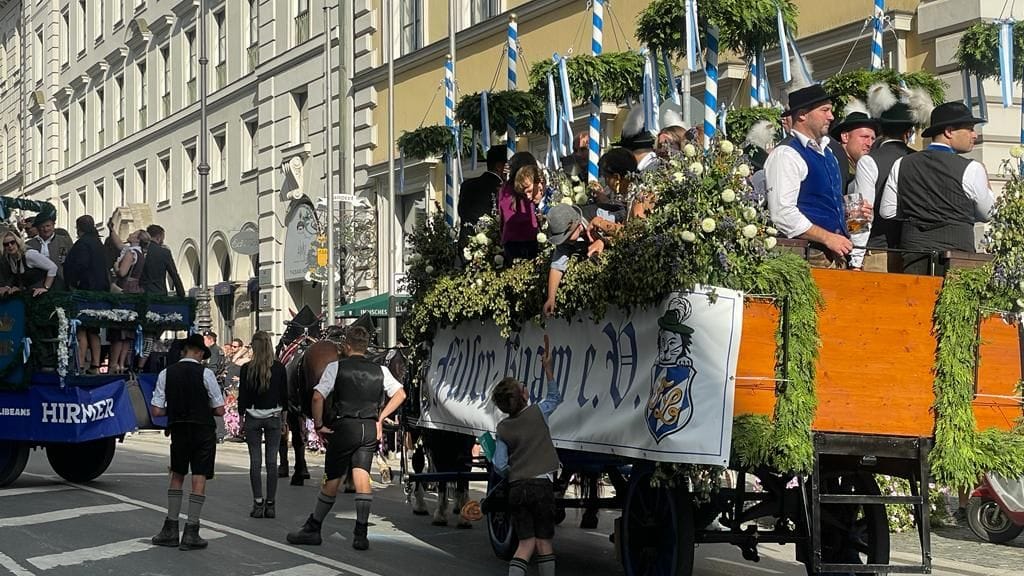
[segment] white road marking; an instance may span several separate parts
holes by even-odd
[[[741,562],[718,558],[716,557],[707,557],[704,559],[711,561],[739,567],[741,567],[746,570],[750,570],[762,572],[770,574],[782,574],[782,572],[767,568],[760,567],[748,562]]]
[[[279,570],[262,574],[256,576],[336,576],[339,574],[336,570],[317,564],[306,564],[291,568]]]
[[[12,488],[0,490],[0,497],[13,496],[17,496],[40,493],[73,490],[73,487],[65,485],[52,485],[48,486],[44,486],[20,488]]]
[[[0,527],[25,526],[72,519],[88,515],[104,514],[135,510],[139,507],[125,503],[117,504],[82,507],[43,513],[16,517],[0,518]]]
[[[369,535],[371,542],[376,541],[387,541],[403,543],[411,543],[414,547],[424,549],[444,556],[448,558],[454,558],[453,555],[395,527],[393,523],[383,518],[371,516],[370,521],[372,529]],[[351,511],[335,514],[335,518],[339,519],[355,521],[355,513]],[[337,536],[344,540],[349,539],[345,536],[336,532]]]
[[[34,576],[33,573],[24,568],[13,559],[6,555],[0,552],[0,567],[6,570],[15,576]]]
[[[104,473],[102,477],[167,477],[171,474],[168,472],[161,472],[157,473],[147,472],[124,472],[122,473]],[[249,472],[225,472],[217,471],[216,476],[248,476]]]
[[[41,570],[48,570],[58,567],[79,565],[87,562],[112,559],[134,553],[154,549],[148,538],[139,538],[92,547],[30,558],[26,561]],[[211,540],[223,538],[225,534],[211,530],[203,530],[201,534],[204,539]]]
[[[203,520],[202,525],[269,547],[311,560],[318,563],[335,568],[345,574],[353,574],[357,576],[382,576],[381,574],[360,568],[356,566],[317,554],[308,550],[265,538],[236,528],[212,521]],[[166,514],[166,507],[130,498],[116,493],[98,489],[90,486],[68,483],[70,485],[85,491],[105,496],[135,506],[155,511]],[[25,475],[59,481],[59,477],[29,473]]]

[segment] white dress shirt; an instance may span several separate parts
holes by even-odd
[[[801,184],[808,177],[808,167],[799,152],[789,145],[779,145],[772,150],[765,164],[765,173],[769,211],[775,227],[788,238],[795,238],[810,230],[814,224],[800,212],[797,206]],[[830,139],[826,136],[817,142],[819,149],[815,151],[824,156]],[[791,133],[806,147],[810,141],[809,137],[797,131]]]
[[[25,250],[24,259],[24,264],[26,268],[33,268],[45,270],[47,277],[52,278],[56,277],[58,270],[58,266],[45,256],[36,250],[29,248]]]
[[[658,156],[653,152],[648,152],[646,156],[639,160],[637,168],[637,172],[643,172],[650,169],[655,168],[658,164]]]
[[[985,222],[989,220],[995,200],[990,188],[986,169],[980,162],[972,160],[963,174],[961,185],[965,195],[975,203],[975,216],[978,221]],[[898,204],[898,186],[899,174],[902,158],[896,160],[888,177],[879,208],[879,213],[882,218],[890,219],[896,217]],[[941,144],[933,143],[933,147],[943,147],[953,150],[949,147]]]
[[[318,384],[314,389],[318,392],[326,399],[334,389],[338,370],[338,362],[335,361],[330,363],[325,367]],[[380,365],[384,378],[383,384],[385,393],[389,398],[403,388],[402,384],[393,376],[388,368]]]
[[[203,375],[204,385],[209,399],[211,410],[225,405],[225,402],[220,387],[214,374],[209,368],[204,368]],[[151,402],[151,405],[160,408],[166,408],[166,368],[159,373]],[[196,360],[191,358],[182,358],[179,362],[187,362],[200,363]]]
[[[36,235],[40,242],[40,247],[39,252],[44,256],[48,258],[50,257],[49,249],[49,245],[53,240],[57,234],[53,234],[49,239],[43,239],[40,235]]]

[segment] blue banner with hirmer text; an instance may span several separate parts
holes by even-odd
[[[26,391],[0,391],[0,439],[39,442],[66,442],[75,443],[110,437],[116,437],[137,429],[136,420],[124,380],[119,378],[95,386],[53,385],[36,382]]]

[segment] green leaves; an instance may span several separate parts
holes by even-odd
[[[490,93],[488,97],[488,109],[491,131],[500,133],[504,132],[510,120],[514,122],[518,134],[546,133],[546,100],[534,93],[509,90]],[[480,93],[473,93],[463,97],[456,106],[456,118],[459,123],[470,126],[478,132],[482,130],[480,108],[481,108]]]
[[[642,87],[644,58],[637,52],[607,52],[597,57],[583,54],[574,55],[566,60],[567,73],[572,97],[579,103],[589,98],[594,86],[599,87],[602,99],[606,102],[623,102],[629,99],[638,99],[642,94]],[[558,100],[561,100],[557,68],[552,60],[546,60],[535,63],[530,70],[530,92],[546,101],[548,87],[546,77],[549,72],[553,75]]]
[[[984,78],[1000,78],[998,46],[999,25],[994,23],[977,23],[970,28],[961,36],[956,55],[956,59],[960,67]],[[1014,59],[1013,66],[1015,75],[1019,75],[1024,68],[1024,26],[1017,25],[1013,29]]]
[[[455,142],[455,137],[451,129],[439,125],[423,126],[413,131],[406,131],[398,138],[398,145],[403,155],[410,158],[423,159],[442,155],[453,149]],[[462,152],[465,157],[471,154],[473,144],[472,135],[469,130],[462,130]]]
[[[910,73],[900,73],[890,69],[874,71],[860,69],[833,76],[824,82],[824,88],[831,94],[835,95],[834,103],[837,111],[842,111],[849,100],[853,98],[864,100],[871,85],[880,82],[888,83],[894,94],[899,94],[900,81],[904,82],[908,88],[924,88],[930,95],[933,103],[937,105],[944,102],[946,85],[943,81],[933,74],[925,71]],[[837,113],[837,117],[842,115]]]
[[[776,108],[770,107],[759,107],[755,108],[738,108],[729,111],[726,120],[726,129],[732,140],[741,144],[750,128],[759,121],[766,120],[776,127],[776,131],[781,133],[781,111]]]
[[[777,7],[781,7],[784,19],[790,29],[795,35],[797,10],[795,3],[790,0],[716,0],[712,2],[704,2],[699,5],[700,28],[703,34],[707,24],[711,23],[719,27],[721,48],[750,56],[756,49],[767,49],[778,45]],[[637,19],[637,37],[640,42],[655,50],[667,50],[676,57],[685,56],[685,4],[683,0],[653,0]],[[700,43],[704,44],[706,39],[702,36]]]

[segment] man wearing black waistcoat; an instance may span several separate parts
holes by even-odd
[[[504,173],[507,160],[507,148],[504,144],[491,147],[487,152],[486,162],[487,170],[478,177],[464,181],[460,189],[458,211],[461,225],[459,238],[460,254],[461,248],[467,245],[469,237],[475,234],[475,227],[481,217],[486,215],[495,216],[498,191],[504,182]]]
[[[879,209],[882,218],[898,218],[901,222],[900,249],[910,252],[903,255],[904,273],[929,275],[934,257],[934,274],[945,274],[945,265],[937,260],[944,251],[976,252],[974,223],[988,221],[994,202],[985,167],[979,162],[959,156],[972,151],[977,137],[974,126],[986,120],[974,117],[970,109],[960,102],[947,102],[935,108],[931,115],[930,126],[922,135],[933,139],[926,150],[906,156],[895,161],[888,177]]]
[[[171,437],[170,462],[171,478],[168,493],[168,512],[161,532],[151,540],[154,545],[176,547],[182,550],[204,549],[208,543],[199,536],[199,522],[201,510],[205,501],[205,487],[207,479],[213,479],[217,439],[214,416],[224,416],[224,398],[213,373],[200,363],[211,355],[201,336],[195,333],[185,340],[182,359],[159,373],[151,404],[152,416],[168,416],[167,434]],[[182,503],[184,478],[191,471],[192,477],[187,519],[184,532],[179,541],[178,520]]]
[[[350,473],[356,490],[355,500],[356,520],[352,547],[358,550],[368,550],[367,529],[372,498],[370,479],[371,464],[382,434],[382,422],[398,408],[406,397],[404,390],[388,369],[365,358],[370,339],[369,331],[359,326],[348,328],[343,345],[344,357],[326,367],[313,394],[312,414],[317,433],[326,440],[325,477],[314,511],[300,529],[287,535],[287,541],[292,544],[321,545],[321,526],[334,504],[339,487],[345,475]],[[324,404],[330,402],[334,419],[325,421]]]

